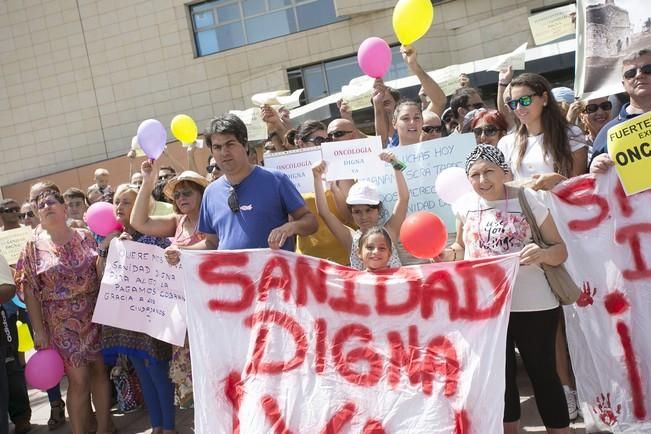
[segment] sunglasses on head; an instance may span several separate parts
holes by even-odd
[[[329,139],[325,137],[318,136],[314,136],[316,137],[312,137],[304,140],[302,141],[312,143],[316,146],[319,146],[323,143],[329,141]]]
[[[21,219],[23,219],[28,218],[26,217],[32,218],[35,216],[33,212],[31,211],[30,211],[23,213],[19,213],[18,217]]]
[[[625,71],[623,74],[624,78],[629,80],[634,78],[638,73],[640,70],[643,74],[647,75],[651,74],[651,64],[646,64],[640,67],[634,67]]]
[[[235,187],[231,187],[229,191],[229,195],[227,200],[230,210],[234,213],[236,213],[240,211],[240,207],[238,198],[236,192]]]
[[[4,208],[0,211],[3,213],[11,214],[20,212],[20,208],[16,207],[7,207],[9,208]]]
[[[532,95],[525,95],[517,99],[513,99],[508,101],[507,104],[511,110],[516,110],[518,106],[518,104],[524,107],[531,105],[533,101],[533,97],[537,95],[534,94]]]
[[[207,173],[211,173],[215,170],[220,170],[217,164],[211,164],[213,165],[208,165],[206,168]]]
[[[182,197],[190,197],[193,193],[195,191],[190,188],[186,188],[187,189],[181,189],[174,191],[173,196],[174,200],[177,200]]]
[[[441,133],[442,129],[442,126],[440,125],[436,126],[423,126],[421,130],[427,134],[430,134],[434,132],[439,133]]]
[[[612,108],[612,103],[609,101],[605,101],[599,104],[594,103],[586,105],[584,111],[589,114],[594,113],[598,111],[598,109],[602,109],[604,111],[610,111]]]
[[[487,137],[491,137],[495,135],[496,135],[499,130],[496,126],[489,125],[482,128],[483,127],[478,127],[473,129],[475,136],[479,137],[483,134]]]
[[[348,134],[352,133],[352,131],[334,131],[327,134],[329,139],[331,140],[334,138],[340,138]]]

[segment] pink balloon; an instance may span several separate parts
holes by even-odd
[[[106,236],[110,233],[122,229],[122,225],[118,221],[115,215],[113,205],[107,202],[96,202],[88,208],[85,218],[89,228],[95,233],[101,236]]]
[[[376,37],[370,37],[363,41],[358,50],[357,59],[359,65],[362,71],[367,75],[374,78],[381,78],[387,73],[391,65],[392,56],[391,49],[387,43],[383,39]]]
[[[457,167],[451,167],[442,171],[437,177],[435,181],[435,190],[437,194],[442,200],[448,204],[452,204],[464,195],[473,191],[472,185],[470,183],[464,169]]]
[[[165,148],[167,139],[167,133],[165,128],[160,121],[153,119],[147,119],[139,125],[137,132],[138,143],[146,155],[151,159],[155,160],[162,154]]]
[[[62,358],[56,350],[52,349],[44,349],[36,352],[28,361],[25,367],[25,379],[30,385],[41,390],[45,391],[57,385],[61,380],[64,374],[64,364]]]

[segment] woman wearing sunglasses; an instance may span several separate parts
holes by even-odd
[[[501,138],[506,134],[508,127],[507,122],[499,111],[495,110],[485,110],[483,111],[479,111],[474,117],[471,123],[471,129],[475,136],[477,144],[488,144],[496,146]]]
[[[204,191],[209,182],[206,178],[193,171],[185,171],[168,182],[163,192],[173,202],[174,214],[165,216],[151,216],[150,197],[156,182],[156,164],[146,159],[141,166],[141,171],[143,175],[143,183],[138,193],[130,219],[130,223],[133,228],[143,234],[158,237],[173,238],[175,246],[186,246],[195,244],[204,239],[203,234],[197,230],[200,207]],[[174,346],[170,374],[176,386],[176,395],[179,406],[188,407],[193,402],[189,347],[186,345],[182,348]]]
[[[583,126],[588,143],[592,145],[598,134],[605,124],[609,122],[611,118],[612,103],[605,97],[589,100],[588,101],[580,114],[580,120]]]
[[[506,103],[515,115],[518,124],[515,132],[504,137],[499,141],[498,146],[509,163],[514,179],[532,179],[531,188],[538,190],[550,190],[560,182],[570,177],[586,173],[587,169],[587,145],[579,128],[568,124],[553,96],[549,82],[540,74],[524,73],[514,79],[507,92]]]
[[[107,326],[103,326],[102,339],[104,356],[109,361],[115,361],[118,355],[122,354],[127,356],[133,365],[142,388],[145,402],[154,434],[175,433],[174,387],[169,376],[169,365],[172,355],[172,345],[154,338],[144,333]],[[149,193],[145,198],[147,202],[146,210],[154,207],[151,192],[153,186],[151,169],[147,175],[142,169],[144,181],[141,190],[131,184],[122,184],[117,187],[114,196],[114,210],[117,220],[124,228],[120,238],[146,244],[156,245],[162,248],[167,248],[170,244],[168,239],[162,236],[145,234],[140,232],[130,224],[130,219],[139,193],[148,185]],[[113,232],[101,243],[105,244],[118,234]],[[101,257],[106,257],[109,249],[100,249],[98,252]]]
[[[67,212],[63,197],[55,184],[45,181],[33,185],[30,192],[30,201],[41,221],[41,227],[25,245],[16,266],[15,280],[18,287],[24,293],[33,329],[36,349],[54,348],[62,358],[68,380],[67,406],[73,433],[85,433],[90,431],[89,411],[91,394],[97,417],[97,432],[106,433],[114,430],[110,417],[110,387],[101,352],[101,327],[91,321],[99,290],[100,272],[105,259],[98,257],[98,247],[91,233],[87,230],[70,228],[67,224]]]

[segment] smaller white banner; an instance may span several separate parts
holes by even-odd
[[[160,340],[179,346],[184,346],[186,330],[186,308],[183,277],[181,266],[170,266],[164,258],[163,249],[157,246],[129,241],[123,241],[114,239],[111,244],[96,306],[93,317],[93,322],[123,329],[141,332]]]
[[[263,140],[267,139],[267,127],[263,120],[262,120],[260,108],[255,107],[243,111],[235,110],[231,110],[230,113],[239,117],[247,127],[248,140],[252,141]]]
[[[379,155],[382,151],[382,145],[380,136],[368,137],[368,138],[345,141],[323,143],[321,149],[323,156],[323,160],[327,162],[326,180],[330,181],[344,179],[354,179],[366,177],[370,174],[384,172],[386,163],[379,158]]]
[[[525,70],[525,59],[527,47],[528,43],[524,43],[513,51],[513,52],[500,56],[497,60],[492,66],[487,69],[489,71],[498,71],[498,72],[511,66],[513,70]]]
[[[313,165],[322,159],[322,153],[320,147],[311,147],[291,151],[275,153],[269,155],[265,155],[264,160],[265,167],[278,170],[286,174],[294,184],[300,193],[310,193],[314,192],[314,184],[312,170]]]

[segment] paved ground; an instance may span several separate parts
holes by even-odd
[[[520,368],[519,384],[522,397],[522,422],[521,433],[544,433],[545,429],[538,414],[528,379],[523,373],[524,369]],[[49,405],[46,394],[37,390],[30,390],[30,395],[33,413],[32,420],[33,427],[31,434],[42,434],[49,433],[47,423],[49,416]],[[120,434],[151,433],[146,410],[141,410],[125,415],[115,415],[114,420]],[[193,410],[177,410],[177,427],[179,434],[187,434],[194,433],[193,416]],[[571,432],[577,434],[584,434],[583,424],[580,419],[572,424]],[[62,434],[70,432],[68,425],[50,433],[56,434]],[[9,433],[14,433],[11,426]],[[65,390],[65,383],[62,388]]]

